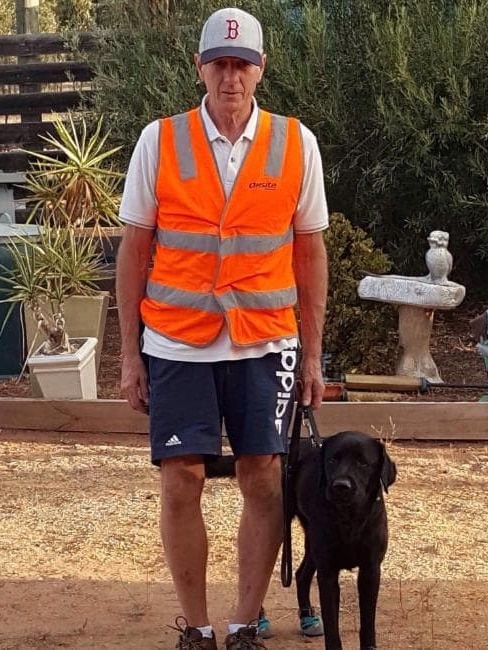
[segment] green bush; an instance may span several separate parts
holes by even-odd
[[[56,18],[59,30],[78,30],[80,31],[92,29],[94,25],[93,13],[94,15],[94,5],[92,0],[62,0],[62,2],[58,1],[55,8]]]
[[[125,0],[113,2],[106,0],[98,10],[99,22],[110,21],[110,30],[103,31],[97,58],[93,63],[97,73],[94,89],[95,94],[93,106],[96,115],[106,115],[112,127],[111,142],[114,146],[123,146],[118,164],[125,170],[133,147],[143,127],[151,121],[163,116],[181,112],[198,103],[201,93],[196,83],[197,77],[193,61],[198,17],[192,17],[190,25],[186,27],[180,13],[172,14],[168,20],[164,11],[157,11],[157,6],[144,0]],[[193,13],[198,12],[198,7],[193,7]]]
[[[323,344],[323,351],[331,355],[333,366],[341,372],[354,372],[387,374],[394,371],[396,357],[397,337],[395,333],[396,325],[396,313],[392,306],[370,301],[361,300],[357,293],[358,284],[366,271],[374,273],[385,273],[391,269],[391,262],[385,254],[374,246],[372,239],[361,229],[353,226],[342,214],[336,213],[331,215],[330,226],[325,232],[324,237],[327,246],[329,265],[329,289],[326,325],[324,329]]]
[[[365,113],[358,116],[363,126],[359,138],[346,146],[349,151],[360,142],[355,156],[337,164],[337,190],[345,209],[353,209],[341,188],[341,176],[357,183],[354,206],[354,223],[364,225],[374,237],[375,242],[390,253],[399,272],[415,274],[424,272],[424,241],[430,230],[441,229],[450,232],[450,247],[454,257],[454,279],[487,296],[486,272],[488,261],[488,197],[486,188],[488,175],[486,99],[488,91],[488,53],[484,45],[488,38],[488,4],[485,0],[449,2],[417,0],[405,2],[395,1],[388,12],[371,14],[368,24],[369,37],[365,43],[363,91],[367,97]]]
[[[453,279],[466,285],[470,296],[488,296],[486,269],[488,262],[488,168],[486,100],[488,91],[488,0],[382,0],[248,1],[235,3],[256,14],[263,24],[268,61],[266,74],[258,89],[258,100],[265,109],[298,116],[317,136],[323,156],[329,206],[347,215],[353,224],[362,227],[391,258],[398,272],[414,276],[424,271],[425,238],[432,229],[448,230],[454,261]],[[108,114],[114,145],[125,145],[121,165],[125,167],[142,126],[158,117],[185,110],[199,101],[203,90],[197,86],[193,62],[203,18],[225,3],[211,0],[171,2],[168,15],[167,3],[148,0],[107,0],[99,3],[99,16],[115,31],[106,36],[94,66],[98,72],[94,112]]]

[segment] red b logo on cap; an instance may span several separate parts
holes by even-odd
[[[226,19],[227,25],[227,35],[225,38],[225,40],[229,39],[234,40],[239,36],[239,23],[234,19],[228,19],[227,21]]]

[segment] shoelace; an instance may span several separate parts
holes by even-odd
[[[183,616],[177,616],[175,620],[175,626],[169,625],[166,626],[170,628],[181,633],[184,633],[185,629],[188,627],[188,623],[187,619]]]
[[[201,643],[202,639],[184,638],[185,631],[189,627],[187,619],[183,616],[178,616],[175,620],[175,626],[169,625],[166,626],[180,633],[180,645],[179,647],[183,650],[201,650]]]
[[[250,622],[246,628],[241,628],[235,635],[235,636],[239,643],[239,650],[253,650],[257,648],[262,648],[266,650],[266,647],[262,641],[258,636],[258,620]]]

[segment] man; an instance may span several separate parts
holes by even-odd
[[[320,406],[323,388],[320,359],[327,286],[327,262],[322,233],[328,222],[320,156],[314,135],[297,121],[260,111],[253,96],[266,64],[260,23],[253,16],[237,8],[215,11],[204,25],[195,64],[207,92],[200,107],[183,114],[151,123],[143,131],[131,158],[120,213],[126,227],[117,262],[117,298],[122,339],[122,389],[133,409],[149,412],[152,462],[161,468],[161,529],[163,545],[184,619],[177,648],[214,650],[218,646],[207,614],[206,587],[207,538],[199,502],[204,482],[204,456],[220,454],[222,420],[236,459],[237,480],[244,500],[238,539],[238,602],[225,642],[227,650],[265,647],[255,626],[277,556],[282,534],[281,456],[285,452],[297,355],[297,328],[294,309],[297,298],[300,311],[302,403]],[[145,325],[141,349],[148,359],[148,378],[140,350],[140,318]]]

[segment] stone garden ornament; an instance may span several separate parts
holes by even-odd
[[[452,256],[448,249],[449,233],[437,229],[430,233],[427,239],[429,246],[425,256],[426,264],[429,272],[427,276],[414,277],[395,275],[381,275],[367,274],[359,283],[358,294],[362,299],[384,302],[398,306],[399,316],[399,338],[400,352],[395,374],[427,378],[431,383],[443,383],[430,351],[429,346],[435,310],[455,309],[465,298],[465,287],[449,280],[448,276],[452,269]]]

